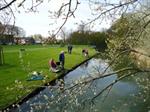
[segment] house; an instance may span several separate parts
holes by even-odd
[[[14,37],[14,43],[17,44],[23,45],[28,44],[35,44],[35,40],[31,37]]]

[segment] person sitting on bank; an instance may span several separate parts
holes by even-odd
[[[82,55],[86,56],[84,57],[89,57],[89,54],[87,49],[83,49],[82,51]]]
[[[55,59],[52,59],[49,61],[50,69],[52,72],[59,72],[61,70],[59,66],[54,60]]]

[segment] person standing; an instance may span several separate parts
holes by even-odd
[[[62,67],[62,69],[64,69],[65,59],[64,51],[61,51],[60,55],[59,53],[59,60]]]
[[[69,43],[67,47],[68,49],[68,53],[70,53],[70,45]]]
[[[72,52],[73,46],[71,44],[70,47],[70,55]]]
[[[70,43],[68,46],[68,53],[71,54],[72,53],[72,49],[73,47]]]

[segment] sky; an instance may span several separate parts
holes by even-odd
[[[56,0],[50,0],[52,1],[48,3],[48,2],[49,1],[45,0],[37,9],[38,12],[34,13],[35,12],[26,12],[27,5],[28,6],[32,5],[31,4],[30,2],[26,2],[24,5],[24,9],[23,7],[18,8],[20,9],[16,11],[15,12],[16,21],[15,19],[15,25],[21,27],[25,30],[26,34],[26,36],[28,36],[36,34],[40,34],[45,37],[49,36],[49,32],[48,34],[49,30],[50,32],[54,30],[55,31],[57,27],[61,26],[62,22],[63,22],[62,19],[60,19],[57,21],[53,19],[50,18],[49,15],[48,11],[50,10],[54,11],[55,10],[57,11],[61,4],[61,2],[62,0],[57,0],[57,3]],[[89,9],[89,5],[87,1],[81,0],[81,4],[78,7],[78,8],[75,13],[75,18],[73,18],[73,17],[68,20],[65,26],[64,26],[67,32],[78,29],[77,28],[77,24],[76,26],[75,23],[81,23],[81,19],[83,21],[87,21],[88,18],[93,18],[93,16],[91,14],[91,10]],[[98,25],[96,24],[93,30],[97,30],[97,31],[102,29],[105,28],[105,29],[110,27],[111,22],[109,20],[101,22],[103,23],[100,24],[102,25]],[[49,25],[52,23],[54,23],[53,25]],[[64,1],[66,0],[63,0]],[[18,13],[19,12],[21,13]]]

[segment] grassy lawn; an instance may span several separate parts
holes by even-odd
[[[1,66],[0,67],[0,109],[10,104],[11,104],[17,100],[21,97],[26,95],[32,91],[36,87],[34,86],[39,86],[43,84],[56,78],[56,74],[53,73],[49,71],[48,61],[50,58],[54,58],[56,62],[57,60],[58,62],[58,56],[61,50],[67,51],[67,47],[51,46],[31,45],[24,45],[22,46],[3,46],[4,50],[5,65]],[[88,46],[74,46],[73,51],[71,55],[67,53],[65,55],[65,67],[66,69],[70,69],[81,62],[86,59],[81,54],[82,49]],[[42,71],[43,74],[46,78],[46,80],[34,81],[26,81],[27,78],[30,72],[32,72],[33,71]],[[88,47],[90,56],[94,55],[95,54],[95,50],[91,48]],[[20,52],[20,48],[24,48],[26,50],[21,53]]]

